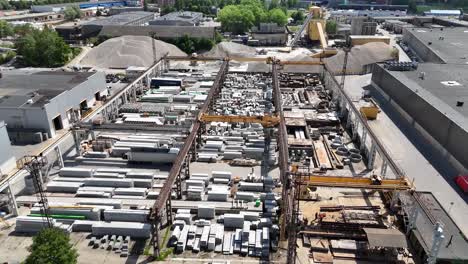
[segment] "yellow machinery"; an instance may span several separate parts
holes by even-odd
[[[361,106],[360,109],[361,115],[367,119],[368,120],[374,120],[376,119],[378,114],[380,111],[380,110],[376,103],[371,99],[369,102],[369,104],[365,106]]]
[[[295,181],[301,185],[307,186],[306,189],[308,191],[307,187],[330,187],[353,188],[376,190],[408,190],[413,188],[412,184],[405,178],[393,179],[381,179],[379,176],[375,175],[369,178],[359,177],[328,176],[324,176],[298,172],[298,168],[296,164],[291,167],[291,172]]]
[[[328,48],[328,44],[327,43],[325,30],[326,24],[326,20],[324,19],[324,15],[321,8],[317,6],[314,6],[310,7],[309,12],[313,15],[309,22],[308,27],[308,32],[307,32],[310,39],[310,40],[315,41],[320,41],[322,48],[324,49]]]
[[[265,127],[273,127],[279,124],[280,120],[279,117],[275,116],[231,116],[213,115],[203,114],[198,118],[202,122],[216,122],[239,123],[257,123],[261,124]]]

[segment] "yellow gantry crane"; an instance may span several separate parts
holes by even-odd
[[[267,115],[263,116],[234,116],[214,115],[203,114],[199,116],[199,120],[204,123],[209,122],[216,122],[239,123],[255,123],[262,124],[262,126],[267,127],[273,127],[279,124],[280,120],[279,118],[280,117]]]

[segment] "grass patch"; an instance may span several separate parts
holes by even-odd
[[[172,254],[174,249],[172,248],[167,248],[162,250],[161,249],[160,256],[155,260],[159,261],[163,261],[166,260],[167,257]]]
[[[169,238],[169,234],[172,226],[170,226],[166,228],[164,236],[163,235],[162,247],[165,248],[167,244]]]
[[[143,255],[148,256],[149,256],[152,254],[150,253],[151,245],[149,244],[145,246],[143,253]]]

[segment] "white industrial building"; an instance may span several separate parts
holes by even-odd
[[[8,125],[8,132],[13,142],[23,142],[27,141],[42,142],[38,138],[54,137],[59,130],[69,128],[73,115],[79,118],[98,100],[107,94],[105,74],[101,72],[69,72],[47,71],[23,71],[16,71],[4,72],[0,81],[0,120],[4,120]]]
[[[16,160],[14,156],[12,154],[10,140],[7,132],[6,125],[4,121],[0,121],[0,149],[1,147],[0,156],[0,177],[3,175],[7,174],[11,171],[16,167]]]

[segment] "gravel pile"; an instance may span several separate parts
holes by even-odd
[[[374,42],[353,47],[348,55],[347,70],[347,74],[360,74],[364,71],[364,67],[367,65],[392,59],[392,47],[384,43]],[[345,55],[343,51],[339,51],[337,55],[331,57],[324,60],[331,72],[337,73],[341,73]]]
[[[186,54],[174,45],[145,36],[122,36],[107,40],[91,50],[80,62],[80,65],[106,69],[113,68],[125,69],[130,66],[146,67],[150,67],[154,61],[158,60],[166,54],[173,56],[186,56]],[[153,46],[151,41],[154,41],[156,53],[156,60],[153,56]]]
[[[239,44],[232,42],[221,42],[213,47],[212,49],[204,54],[203,53],[204,56],[217,57],[251,57],[256,55],[256,49],[245,45]]]

